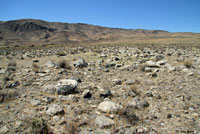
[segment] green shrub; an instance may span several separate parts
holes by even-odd
[[[34,134],[50,134],[50,131],[49,133],[48,128],[45,120],[40,118],[33,118],[31,124],[31,133]]]

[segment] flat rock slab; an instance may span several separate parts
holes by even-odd
[[[97,116],[95,120],[95,123],[101,128],[105,128],[110,127],[115,124],[115,123],[116,122],[111,119],[104,116]]]
[[[50,108],[46,111],[46,115],[47,114],[51,116],[58,114],[64,113],[64,112],[63,108],[59,105],[58,104],[54,104],[49,107]]]
[[[151,67],[159,67],[161,66],[157,63],[153,61],[147,61],[146,64],[146,66]]]
[[[7,126],[2,126],[4,127],[0,128],[0,132],[1,134],[5,134],[10,131],[9,130],[7,127]]]
[[[41,100],[33,99],[31,102],[32,105],[35,106],[40,105],[41,102],[39,101]]]

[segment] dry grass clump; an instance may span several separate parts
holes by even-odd
[[[130,88],[129,92],[130,91],[131,91],[135,93],[137,95],[141,95],[141,93],[138,88],[139,87],[135,85],[131,85]]]
[[[0,92],[0,103],[3,103],[5,101],[12,100],[18,97],[19,95],[20,97],[20,93],[18,91],[14,90],[10,90],[5,92]]]
[[[186,68],[191,68],[193,64],[192,60],[188,60],[190,59],[186,60],[185,59],[184,63],[183,63]]]
[[[11,66],[16,67],[17,65],[16,61],[10,61],[8,64],[8,66]]]
[[[135,114],[135,109],[134,111],[133,107],[129,106],[125,106],[123,109],[122,108],[118,114],[131,124],[133,125],[137,125],[135,124],[139,121],[139,117]]]
[[[33,118],[31,124],[31,133],[34,134],[52,134],[52,133],[48,128],[47,123],[44,119],[38,118]]]
[[[33,70],[35,73],[39,73],[40,72],[40,68],[38,64],[36,63],[34,63],[32,64]]]
[[[145,64],[141,64],[143,65],[139,66],[139,70],[142,72],[145,72],[145,67],[147,67],[147,65]]]
[[[66,53],[62,52],[57,52],[56,55],[59,56],[66,56]]]
[[[78,130],[79,124],[76,122],[73,121],[69,123],[66,129],[67,130],[67,134],[78,134]]]
[[[7,71],[16,71],[16,67],[17,65],[16,61],[10,61],[7,66]]]
[[[60,60],[58,63],[58,67],[61,68],[71,70],[72,68],[69,63],[65,60]]]

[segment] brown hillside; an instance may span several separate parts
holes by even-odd
[[[29,19],[23,19],[21,20],[15,20],[3,22],[1,20],[0,25],[0,45],[2,46],[19,45],[26,45],[57,44],[63,44],[79,42],[83,42],[87,41],[87,42],[111,40],[127,39],[131,39],[137,37],[167,37],[172,36],[170,37],[183,36],[196,36],[200,34],[190,33],[170,33],[166,31],[158,30],[145,30],[141,29],[131,30],[126,29],[114,28],[103,27],[91,25],[80,23],[76,23],[72,24],[68,23],[46,22],[48,21]]]

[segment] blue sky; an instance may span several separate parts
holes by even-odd
[[[172,32],[200,32],[200,0],[0,0],[0,20],[3,21],[19,19],[25,18],[40,19],[53,22],[85,23],[96,25],[111,27],[123,28],[134,29],[153,29],[166,30]]]

